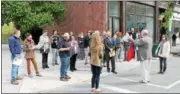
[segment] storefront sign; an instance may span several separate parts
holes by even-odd
[[[178,21],[180,21],[180,14],[178,13],[173,13],[173,20]]]

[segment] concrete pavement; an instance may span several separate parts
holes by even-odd
[[[9,50],[8,50],[6,45],[5,44],[2,48],[2,92],[5,93],[28,93],[45,92],[49,90],[51,90],[55,88],[61,88],[66,86],[77,85],[86,82],[90,82],[88,81],[92,78],[91,77],[90,65],[84,65],[84,61],[78,60],[77,63],[77,67],[78,71],[74,72],[69,72],[69,74],[72,78],[71,80],[67,82],[63,82],[59,80],[59,74],[60,76],[59,69],[60,66],[52,66],[51,61],[51,54],[49,54],[49,58],[48,61],[50,68],[51,69],[46,69],[44,70],[40,67],[42,67],[41,60],[41,55],[38,50],[36,53],[36,58],[39,70],[40,70],[40,73],[44,76],[42,77],[36,77],[35,74],[34,70],[31,66],[31,70],[34,76],[35,77],[31,78],[27,77],[26,65],[26,61],[24,61],[24,62],[20,68],[20,75],[25,77],[24,78],[21,82],[20,80],[20,85],[15,86],[10,84],[10,72],[11,66],[10,55]],[[118,62],[116,63],[117,71],[120,72],[130,70],[138,66],[139,66],[139,64],[138,62],[134,62],[134,60],[132,60],[132,61],[128,63],[126,62],[121,62],[123,63]],[[111,75],[111,73],[107,73],[106,70],[106,68],[103,68],[102,77],[107,77],[105,76]]]

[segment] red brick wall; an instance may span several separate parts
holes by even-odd
[[[50,31],[51,33],[53,29],[54,29],[58,30],[59,34],[62,34],[64,32],[68,32],[73,31],[75,35],[79,34],[81,32],[85,32],[85,33],[89,30],[99,30],[101,31],[106,29],[105,25],[106,9],[105,11],[106,6],[106,2],[102,1],[92,1],[91,3],[87,1],[68,1],[64,4],[66,4],[66,7],[65,18],[63,22],[58,23],[54,26],[47,26],[43,28],[46,29]]]

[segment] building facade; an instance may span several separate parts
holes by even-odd
[[[112,31],[113,35],[116,32],[122,32],[124,33],[130,30],[130,28],[134,27],[137,31],[140,31],[140,29],[145,28],[149,30],[149,36],[150,36],[154,39],[154,43],[159,41],[160,31],[164,31],[160,28],[160,24],[162,24],[162,23],[159,19],[160,15],[164,12],[167,7],[167,2],[155,1],[147,1],[149,2],[141,1],[78,1],[70,2],[68,1],[65,3],[67,8],[65,13],[65,17],[64,21],[56,24],[55,26],[51,27],[45,27],[45,29],[47,29],[51,31],[54,29],[58,30],[60,34],[64,32],[68,32],[72,31],[77,35],[81,32],[85,33],[89,30],[99,30],[101,31],[108,30]],[[178,1],[174,9],[173,15],[172,30],[171,32],[174,32],[174,30],[178,31],[179,30],[180,22],[180,7],[178,3]]]

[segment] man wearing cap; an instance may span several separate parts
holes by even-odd
[[[148,83],[150,80],[150,70],[152,55],[152,47],[153,43],[152,38],[148,36],[148,30],[144,29],[144,31],[143,29],[141,33],[142,37],[138,40],[136,41],[131,38],[128,39],[130,40],[138,47],[137,60],[140,61],[141,65],[142,73],[142,81],[141,79],[140,83]]]
[[[20,29],[20,27],[16,25],[14,28],[14,35],[9,37],[8,39],[9,49],[11,53],[11,61],[14,62],[12,61],[16,58],[21,58],[21,51],[22,53],[20,42],[20,37],[21,33],[19,29]],[[20,84],[19,83],[18,80],[22,80],[22,78],[18,76],[18,73],[19,65],[13,64],[12,62],[11,75],[11,84],[16,85]]]
[[[67,80],[71,79],[71,77],[67,75],[67,73],[70,61],[70,53],[71,45],[69,39],[70,39],[70,35],[68,33],[64,33],[63,38],[62,40],[58,42],[59,54],[61,63],[60,72],[60,77],[61,75],[60,80],[63,81],[69,81]]]

